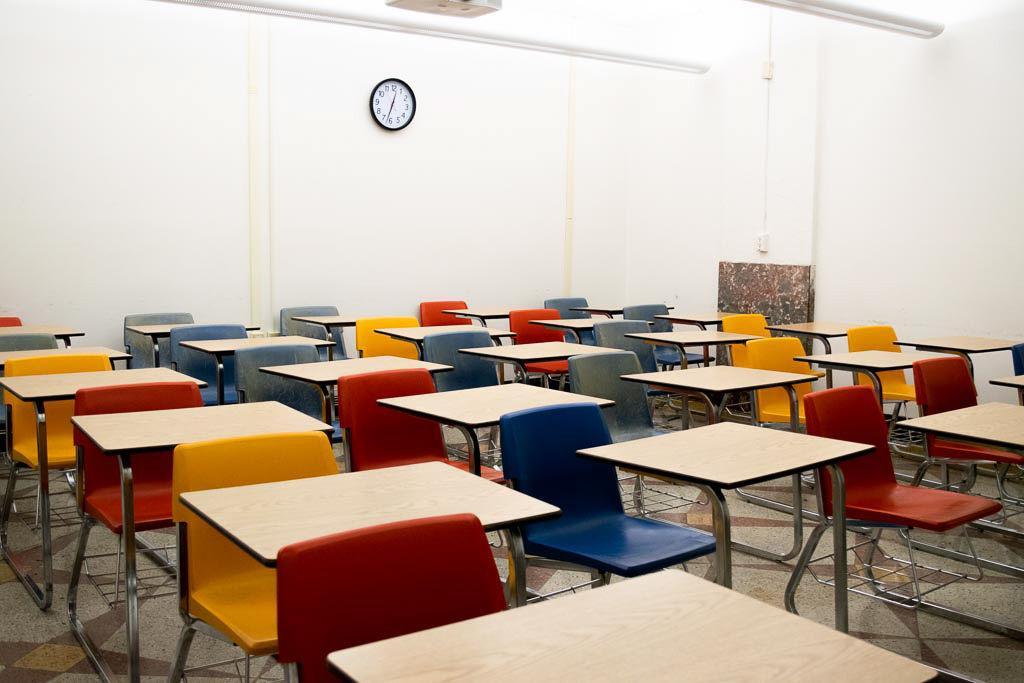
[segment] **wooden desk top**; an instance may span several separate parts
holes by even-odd
[[[510,308],[484,308],[471,307],[462,309],[447,309],[442,311],[443,313],[483,319],[495,319],[508,318],[511,310]]]
[[[656,314],[655,318],[667,320],[674,322],[687,323],[701,323],[707,325],[716,324],[720,324],[723,318],[734,314],[723,312],[705,312],[693,314],[680,314],[676,313],[664,314]]]
[[[232,354],[239,349],[269,345],[304,344],[320,347],[333,346],[333,341],[323,340],[300,336],[277,336],[275,337],[266,337],[186,341],[181,342],[181,346],[192,349],[216,355],[225,355]]]
[[[1024,375],[1007,377],[990,380],[990,383],[997,386],[1002,386],[1014,388],[1024,388]]]
[[[464,349],[460,349],[459,352],[502,361],[531,363],[564,360],[576,355],[585,355],[599,353],[606,353],[617,349],[564,342],[541,342],[533,343]]]
[[[985,403],[979,405],[961,409],[903,421],[900,425],[909,429],[960,440],[970,441],[1012,449],[1024,449],[1024,406],[1001,403]]]
[[[625,337],[640,339],[651,344],[683,346],[724,345],[742,343],[751,340],[761,338],[756,336],[722,332],[711,330],[690,331],[653,332],[643,333],[626,333]]]
[[[624,307],[581,306],[583,307],[570,307],[570,309],[568,310],[602,314],[609,316],[616,315],[620,315],[624,314]],[[674,306],[666,306],[667,310],[672,310]]]
[[[1020,341],[969,336],[947,336],[945,337],[936,337],[915,341],[907,341],[901,340],[894,342],[898,345],[914,347],[920,349],[938,351],[954,351],[968,353],[982,353],[1009,350]]]
[[[34,325],[22,325],[24,326],[4,327],[0,327],[0,335],[25,334],[35,333],[48,334],[58,337],[76,337],[85,336],[85,332],[75,328],[60,326]]]
[[[578,319],[559,319],[537,320],[531,320],[529,323],[547,327],[565,329],[582,330],[593,329],[595,324],[606,321],[599,318],[582,318]]]
[[[331,653],[328,657],[329,666],[362,683],[399,680],[408,682],[488,680],[497,682],[634,681],[786,681],[790,683],[851,683],[873,679],[896,683],[918,683],[933,679],[937,673],[927,666],[674,568],[569,596]]]
[[[323,316],[291,316],[292,320],[322,325],[326,327],[354,327],[356,323],[356,318],[348,316],[332,315],[327,315]]]
[[[639,382],[672,390],[683,389],[711,393],[727,393],[776,387],[814,381],[819,376],[728,366],[714,366],[670,371],[633,374],[621,376],[623,380]]]
[[[572,403],[591,402],[603,407],[614,405],[614,401],[518,383],[384,399],[378,400],[380,404],[447,424],[471,427],[480,427],[498,424],[502,415],[524,409]]]
[[[204,382],[166,368],[136,369],[20,376],[0,378],[0,387],[8,391],[20,400],[27,401],[72,399],[79,389],[86,388],[142,383],[163,382],[193,382],[202,387],[207,386]]]
[[[767,325],[768,330],[773,331],[786,332],[811,336],[829,338],[838,338],[847,336],[847,330],[855,325],[827,322],[813,321],[812,322],[789,324]]]
[[[189,492],[180,496],[184,504],[266,566],[275,566],[279,549],[292,543],[369,526],[424,517],[468,512],[476,515],[488,531],[559,514],[556,507],[440,462],[425,463],[311,478],[230,488]]]
[[[818,364],[825,367],[848,368],[856,368],[877,371],[909,369],[915,361],[938,357],[948,354],[940,354],[914,351],[898,352],[870,350],[844,353],[820,354],[795,357],[795,360]]]
[[[193,324],[190,323],[180,323],[176,324],[162,324],[126,326],[126,330],[156,338],[163,337],[169,337],[170,332],[173,328],[189,326]],[[255,331],[260,330],[260,326],[248,324],[244,326],[247,331]]]
[[[606,460],[626,469],[634,469],[679,480],[729,489],[748,485],[841,461],[871,451],[872,447],[867,445],[733,423],[723,422],[706,426],[579,451],[580,455]]]
[[[288,432],[320,431],[331,432],[334,428],[318,420],[277,402],[256,402],[181,409],[74,416],[71,420],[104,452],[136,451],[171,448],[180,444],[216,439]]]
[[[447,332],[486,331],[493,339],[509,337],[516,337],[515,333],[505,330],[484,327],[467,324],[463,325],[410,327],[404,328],[386,328],[374,329],[375,332],[397,339],[414,342],[422,342],[427,335]]]
[[[18,358],[40,356],[75,354],[105,354],[112,360],[127,360],[131,358],[130,354],[126,353],[122,350],[117,350],[104,347],[65,347],[53,349],[44,349],[20,351],[8,351],[0,352],[0,370],[2,370],[7,360],[13,358]]]
[[[325,386],[336,384],[339,377],[388,370],[425,368],[432,373],[453,370],[451,366],[404,358],[389,356],[370,357],[267,367],[260,368],[260,371]]]

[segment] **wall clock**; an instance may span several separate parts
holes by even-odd
[[[370,111],[375,121],[383,128],[390,131],[400,130],[410,124],[416,112],[416,98],[410,86],[402,80],[395,78],[390,78],[382,81],[375,86],[371,92],[369,101]]]

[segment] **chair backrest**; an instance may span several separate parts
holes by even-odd
[[[427,335],[424,339],[423,346],[425,361],[453,366],[454,370],[437,373],[433,378],[438,391],[448,391],[498,385],[497,364],[473,355],[460,353],[458,349],[494,346],[494,342],[487,331],[481,330],[445,332]]]
[[[842,387],[810,393],[804,397],[807,433],[816,436],[866,444],[874,447],[871,452],[860,457],[844,461],[841,465],[845,480],[847,500],[855,499],[858,491],[867,491],[878,485],[891,485],[896,483],[888,442],[888,425],[875,393],[870,387],[859,385]],[[826,514],[832,514],[832,490],[831,479],[826,470],[820,470],[819,475],[822,486],[822,496]]]
[[[193,314],[181,312],[164,313],[129,314],[125,316],[123,333],[125,349],[131,354],[130,367],[135,368],[153,367],[153,345],[152,338],[148,335],[139,334],[128,330],[127,326],[133,326],[167,324],[194,324]],[[169,338],[159,339],[159,345],[161,365],[169,366],[171,361],[169,351]]]
[[[564,341],[564,333],[558,329],[545,327],[540,325],[531,324],[530,320],[552,320],[563,319],[556,309],[522,309],[510,311],[510,331],[516,334],[514,344],[549,342],[559,342]]]
[[[199,523],[194,514],[179,501],[180,494],[192,491],[239,486],[337,474],[338,470],[327,435],[317,432],[304,432],[230,438],[179,445],[174,449],[172,484],[172,512],[174,521],[188,524],[187,543],[188,597],[213,583],[228,581],[246,572],[260,571],[258,563],[239,547],[206,523]],[[262,569],[270,574],[274,569]]]
[[[657,318],[656,315],[664,315],[669,313],[668,307],[664,304],[644,304],[642,305],[625,306],[623,309],[623,318],[633,320],[647,320],[651,325],[651,331],[656,332],[665,332],[672,331],[674,325],[671,321]]]
[[[769,337],[770,333],[767,329],[767,320],[762,314],[737,314],[723,317],[721,327],[723,332],[763,337]],[[732,365],[739,367],[751,367],[747,349],[742,345],[729,345],[729,351]]]
[[[1012,358],[1014,371],[1014,375],[1017,376],[1024,375],[1024,343],[1014,345],[1011,349]]]
[[[897,337],[893,327],[888,325],[877,325],[873,326],[861,326],[849,329],[847,333],[848,351],[853,352],[873,350],[895,352],[902,352],[901,347],[895,344]],[[903,370],[890,370],[877,373],[884,387],[890,382],[905,382],[906,376]],[[873,386],[869,377],[862,373],[858,373],[858,384]]]
[[[5,365],[5,377],[101,371],[111,371],[112,367],[109,357],[104,354],[54,354],[46,356],[37,356],[8,359]],[[15,449],[35,453],[37,446],[36,419],[35,408],[31,401],[23,402],[8,392],[4,392],[4,401],[11,406],[11,422],[8,426]],[[51,450],[55,450],[58,443],[72,443],[72,427],[70,419],[74,408],[74,400],[46,401],[45,406],[47,442]]]
[[[627,337],[624,335],[634,333],[645,333],[650,331],[650,326],[647,321],[639,320],[609,320],[602,322],[597,322],[594,326],[596,345],[601,347],[614,348],[633,352],[637,357],[644,372],[654,372],[658,370],[653,346],[641,340]]]
[[[41,333],[28,333],[20,334],[0,335],[0,351],[13,351],[34,350],[55,349],[59,347],[56,339],[53,335]]]
[[[79,389],[76,393],[74,403],[74,416],[176,409],[199,407],[203,405],[202,397],[197,385],[191,382],[163,382]],[[102,452],[93,441],[73,426],[74,445],[83,449],[83,474],[78,481],[79,489],[84,497],[104,489],[120,489],[120,470],[117,459]],[[154,452],[147,452],[144,457],[134,459],[132,465],[133,479],[136,490],[141,485],[158,483],[165,486],[169,498],[173,448]]]
[[[302,307],[288,307],[280,309],[279,316],[279,328],[281,335],[288,335],[301,336],[324,340],[328,339],[327,330],[321,325],[294,320],[293,316],[339,316],[339,309],[335,306],[304,306]],[[345,358],[344,335],[343,328],[339,327],[330,328],[331,337],[335,343],[334,359]],[[326,358],[326,350],[321,348],[322,358]]]
[[[810,375],[813,371],[807,362],[794,360],[796,356],[805,355],[805,350],[801,342],[796,337],[770,337],[770,338],[751,340],[746,343],[747,356],[750,368]],[[789,411],[789,396],[785,389],[777,387],[757,391],[758,404],[762,414],[768,410]],[[793,385],[799,399],[811,391],[811,382]]]
[[[622,514],[623,510],[614,466],[606,462],[578,456],[577,450],[610,444],[611,438],[598,406],[591,403],[582,403],[543,407],[515,412],[501,416],[500,429],[504,475],[521,492],[559,507],[563,513],[556,519],[524,525],[523,534],[528,539],[532,529],[574,523],[600,516]]]
[[[543,304],[544,309],[553,309],[558,311],[560,319],[582,319],[591,317],[590,312],[569,310],[574,307],[585,307],[589,305],[586,298],[578,297],[562,297],[558,298],[546,299]]]
[[[306,344],[259,346],[238,350],[235,354],[236,388],[239,393],[239,402],[277,401],[294,409],[321,420],[325,418],[322,392],[309,383],[259,371],[263,367],[319,362],[320,358],[317,348]]]
[[[291,545],[281,549],[277,557],[278,661],[298,664],[300,680],[306,683],[332,683],[339,680],[327,670],[326,657],[330,652],[502,611],[505,601],[496,566],[481,523],[474,515],[465,513],[403,521],[341,533]],[[415,581],[408,580],[408,558],[416,557]]]
[[[20,318],[15,316],[5,316],[0,318],[0,327],[15,327],[22,326],[22,322]]]
[[[179,372],[204,381],[211,386],[216,386],[216,360],[213,355],[180,346],[181,341],[189,341],[231,339],[245,339],[248,335],[243,325],[185,325],[184,326],[172,328],[170,332],[170,359]],[[229,355],[224,358],[224,386],[235,386],[235,361],[233,355]]]
[[[461,325],[470,324],[468,319],[445,313],[443,311],[449,309],[466,309],[467,305],[465,301],[442,301],[422,302],[419,306],[420,325],[425,326]]]
[[[611,351],[606,353],[570,357],[568,361],[569,373],[569,382],[572,392],[614,401],[615,405],[603,409],[602,414],[614,442],[626,440],[653,430],[653,422],[647,398],[647,392],[643,384],[621,380],[622,375],[639,373],[642,369],[636,354],[630,351]]]
[[[935,414],[977,405],[977,390],[965,360],[958,356],[946,356],[917,361],[912,365],[916,398],[922,415]]]
[[[357,351],[361,357],[386,356],[393,356],[412,359],[419,359],[419,354],[415,343],[395,339],[375,332],[376,329],[386,328],[419,327],[420,323],[416,318],[404,316],[402,317],[388,317],[366,318],[357,320],[355,330]]]
[[[357,471],[434,460],[447,460],[445,445],[440,425],[434,421],[418,417],[378,404],[378,399],[434,393],[436,389],[429,372],[423,369],[410,369],[367,373],[338,378],[339,422],[345,431],[346,446],[353,471]]]

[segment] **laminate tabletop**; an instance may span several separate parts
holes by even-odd
[[[486,680],[499,682],[634,681],[786,681],[790,683],[857,683],[871,679],[893,683],[919,683],[934,679],[937,673],[927,666],[679,570],[666,570],[565,597],[331,653],[328,657],[329,666],[351,679],[365,683],[400,680],[409,682]]]
[[[178,323],[174,324],[163,324],[141,325],[126,326],[125,329],[136,333],[153,337],[169,337],[171,330],[175,328],[192,326],[192,323]],[[251,324],[243,325],[247,331],[255,331],[260,330],[260,326]]]
[[[756,336],[723,332],[711,330],[700,330],[694,331],[645,332],[639,333],[628,333],[623,336],[639,339],[651,344],[657,344],[683,346],[724,345],[743,343],[760,338]]]
[[[555,319],[531,320],[529,323],[542,326],[561,329],[580,330],[590,330],[594,328],[595,323],[601,323],[603,319],[587,318],[578,318],[576,319]]]
[[[442,311],[443,313],[460,316],[478,318],[483,320],[508,318],[510,314],[511,308],[468,307],[463,309],[447,309]]]
[[[728,366],[714,366],[677,370],[623,375],[622,379],[675,390],[679,389],[713,393],[730,393],[799,384],[816,380],[819,376]]]
[[[553,341],[500,346],[459,349],[460,352],[484,357],[496,360],[521,363],[529,363],[565,360],[573,356],[600,353],[605,353],[616,350],[607,348],[573,343]]]
[[[655,315],[655,318],[667,320],[674,322],[694,324],[698,323],[705,325],[719,325],[724,318],[736,314],[725,312],[701,312],[689,314],[679,313],[659,314]]]
[[[378,356],[277,366],[262,367],[259,371],[321,385],[335,384],[340,377],[379,371],[413,369],[423,368],[432,373],[453,370],[451,366],[411,359],[391,356]]]
[[[59,338],[76,337],[85,336],[85,332],[75,328],[63,326],[33,325],[22,325],[24,326],[0,327],[0,335],[31,334],[48,334]]]
[[[816,354],[796,357],[795,360],[826,366],[841,368],[861,369],[875,371],[898,370],[911,368],[915,361],[945,356],[942,354],[914,351],[886,351],[870,350],[844,353]]]
[[[431,516],[464,513],[475,514],[489,531],[559,514],[557,507],[440,462],[429,462],[333,475],[229,488],[188,492],[179,496],[182,503],[266,566],[275,566],[279,549],[293,543],[351,530],[388,523]]]
[[[899,340],[894,343],[901,346],[909,346],[924,350],[943,351],[952,351],[964,353],[981,353],[1010,350],[1014,346],[1021,342],[1010,340],[971,336],[947,336],[927,338],[920,340]]]
[[[786,332],[794,334],[813,336],[821,338],[839,338],[847,336],[848,329],[856,326],[848,324],[816,321],[811,322],[788,324],[767,325],[767,329],[771,331]]]
[[[5,365],[8,359],[17,358],[57,355],[80,354],[105,354],[112,360],[127,360],[131,358],[130,354],[120,350],[111,349],[106,347],[62,347],[54,349],[43,349],[0,352],[0,371]]]
[[[1020,375],[1018,376],[1006,377],[990,380],[990,383],[994,385],[1014,388],[1019,389],[1024,388],[1024,375]]]
[[[356,323],[356,318],[350,316],[332,315],[310,316],[303,316],[291,316],[292,320],[314,324],[318,324],[327,327],[354,327]]]
[[[226,339],[182,341],[180,346],[216,355],[225,355],[232,354],[240,349],[271,345],[303,344],[321,347],[334,346],[332,341],[300,336],[276,336],[272,337],[240,338]]]
[[[520,383],[512,383],[486,387],[381,399],[377,403],[422,417],[433,419],[443,423],[474,428],[498,424],[502,415],[521,410],[556,405],[585,402],[591,402],[603,407],[614,405],[614,401]]]
[[[574,307],[570,307],[569,310],[582,312],[595,313],[611,317],[615,315],[624,315],[624,306],[615,307],[588,306]],[[667,310],[672,310],[674,306],[666,306]]]
[[[485,331],[494,339],[516,337],[515,333],[509,331],[468,324],[464,325],[449,325],[391,328],[381,328],[373,331],[396,339],[418,343],[422,342],[428,335],[449,332]]]
[[[30,375],[0,378],[0,387],[9,392],[17,398],[24,401],[55,400],[73,399],[78,389],[143,383],[166,382],[192,382],[203,388],[207,383],[166,368],[146,368],[144,369],[133,369],[39,375]]]
[[[901,427],[934,435],[975,442],[1017,450],[1024,449],[1024,406],[1001,403],[985,403],[974,406],[907,420],[899,423]]]

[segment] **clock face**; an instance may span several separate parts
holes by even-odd
[[[407,126],[413,119],[416,109],[416,100],[413,91],[404,81],[392,78],[383,81],[376,85],[371,93],[369,103],[371,113],[377,123],[382,127],[388,130],[399,130]]]

